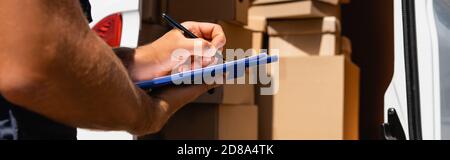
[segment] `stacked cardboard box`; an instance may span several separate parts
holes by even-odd
[[[289,139],[311,139],[315,140],[320,139],[334,140],[347,139],[358,139],[358,115],[359,71],[358,67],[353,64],[349,59],[343,55],[336,56],[282,57],[280,60],[279,92],[275,95],[267,96],[257,96],[257,103],[259,107],[260,138],[282,140]]]
[[[267,0],[266,3],[257,3],[250,7],[248,11],[248,24],[245,28],[256,31],[266,31],[267,27],[267,21],[273,19],[295,19],[314,18],[318,18],[328,16],[340,17],[340,7],[319,1],[320,0],[307,0],[287,1],[271,0]]]
[[[214,92],[203,95],[193,103],[188,105],[173,116],[159,135],[159,139],[219,139],[223,140],[260,139],[358,139],[359,85],[359,68],[351,62],[351,41],[341,35],[340,14],[340,4],[350,2],[348,0],[198,0],[161,0],[156,4],[161,12],[165,12],[179,21],[200,21],[218,23],[223,27],[227,37],[227,44],[225,49],[241,49],[242,55],[252,55],[260,52],[264,49],[279,49],[280,59],[279,78],[273,77],[272,83],[277,82],[280,89],[276,95],[262,96],[258,87],[248,83],[247,76],[243,78],[248,84],[230,85],[225,85]],[[158,18],[145,18],[153,20]],[[154,15],[149,17],[158,17]]]
[[[359,89],[359,68],[351,62],[351,43],[349,39],[341,36],[340,13],[340,4],[350,2],[345,0],[254,0],[248,12],[248,23],[246,28],[255,32],[263,32],[268,34],[267,44],[272,54],[275,48],[280,55],[280,65],[278,73],[278,77],[272,77],[273,82],[280,84],[275,95],[263,96],[257,92],[256,100],[259,110],[259,139],[358,139]]]
[[[277,20],[269,21],[268,25],[269,43],[269,49],[279,49],[281,56],[331,56],[340,54],[341,50],[340,41],[341,41],[340,26],[339,20],[335,17],[326,17],[322,18],[318,18],[298,20]]]

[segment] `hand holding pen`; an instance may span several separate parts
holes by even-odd
[[[181,31],[186,38],[200,38],[197,36],[179,23],[169,16],[167,14],[163,13],[162,16],[165,21],[174,28],[175,28]],[[216,52],[214,56],[215,57],[218,59],[222,59],[224,63],[226,61],[222,54],[221,54],[218,52]],[[209,36],[212,40],[214,37],[215,36],[223,36],[223,39],[225,39],[225,35],[209,35]],[[208,92],[212,95],[215,91],[216,90],[212,89]],[[223,29],[219,26],[215,28],[213,28],[210,30],[218,29],[222,30]],[[215,42],[218,43],[223,43],[222,46],[226,43],[224,42]],[[223,33],[223,31],[221,32],[216,32],[217,33]],[[211,32],[211,33],[215,33],[215,32]]]
[[[182,25],[166,14],[164,13],[163,12],[162,16],[165,21],[171,26],[181,31],[183,35],[187,38],[193,38],[191,39],[200,38],[197,36]],[[221,59],[225,62],[223,55],[218,52],[216,52],[214,57]],[[212,38],[216,35],[213,35],[209,36]],[[220,43],[224,43],[226,42],[222,42]],[[220,29],[221,31],[221,28]]]

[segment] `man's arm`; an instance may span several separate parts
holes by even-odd
[[[107,45],[90,30],[79,6],[78,1],[70,0],[2,0],[0,4],[0,42],[0,93],[11,102],[30,110],[71,126],[105,130],[125,130],[135,134],[143,134],[157,131],[163,125],[165,120],[184,103],[167,101],[160,98],[150,98],[133,84],[125,68],[114,54],[111,48]],[[185,103],[208,89],[208,87],[196,88],[196,93],[191,97],[185,97]]]

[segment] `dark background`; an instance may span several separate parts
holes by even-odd
[[[361,94],[360,108],[360,138],[363,140],[382,139],[381,125],[383,122],[384,100],[384,94],[392,78],[394,62],[394,23],[393,0],[352,0],[350,4],[343,5],[342,12],[342,22],[343,34],[347,36],[352,40],[353,48],[353,53],[352,58],[355,63],[360,66],[361,72],[361,86],[360,90]]]

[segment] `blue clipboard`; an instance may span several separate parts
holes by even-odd
[[[138,82],[136,85],[142,89],[149,90],[165,86],[172,85],[176,84],[173,82],[178,82],[193,81],[197,78],[202,78],[204,74],[213,75],[213,76],[217,73],[221,73],[225,74],[232,75],[226,78],[233,79],[241,77],[246,73],[237,71],[243,67],[247,68],[254,67],[260,65],[264,65],[278,61],[279,57],[275,55],[276,56],[269,56],[265,53],[263,53],[258,55],[249,57],[234,61],[228,62],[199,69],[178,73],[162,77],[156,78],[152,80]]]

